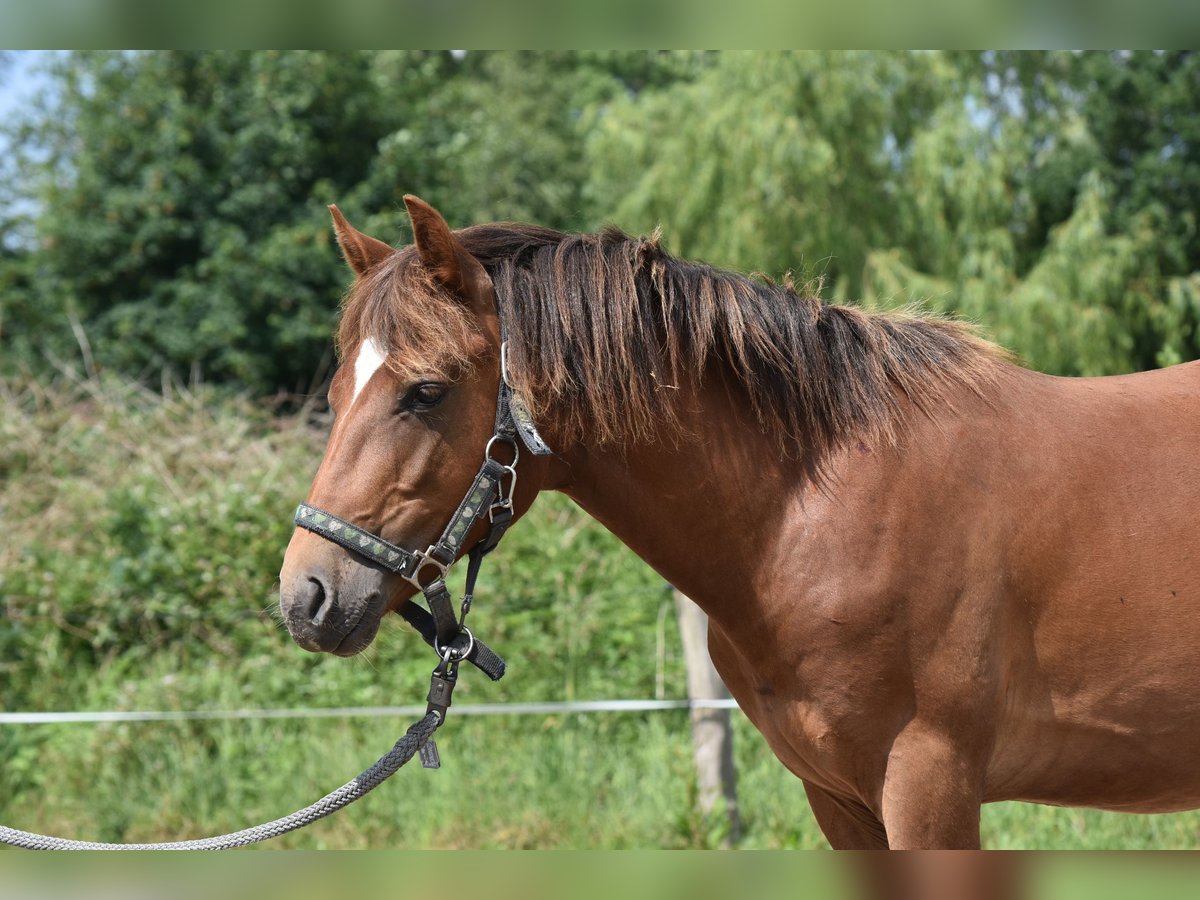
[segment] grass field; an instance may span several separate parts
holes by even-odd
[[[5,710],[191,709],[412,704],[424,697],[432,656],[396,619],[367,655],[349,660],[309,655],[295,647],[270,613],[292,511],[316,468],[322,439],[305,414],[281,419],[241,399],[176,388],[154,393],[122,382],[66,380],[51,386],[13,380],[0,383],[0,599],[0,704]],[[438,738],[445,767],[434,773],[412,766],[353,808],[271,845],[301,848],[638,848],[718,846],[721,826],[696,815],[686,713],[452,718]],[[232,830],[289,813],[357,774],[390,747],[408,721],[384,719],[300,719],[267,721],[0,726],[0,823],[95,840],[165,841]],[[549,496],[512,533],[485,569],[473,618],[481,634],[510,660],[510,675],[496,686],[466,670],[456,700],[471,702],[685,696],[682,665],[668,592],[657,577],[566,501]],[[1195,848],[1200,815],[1130,816],[999,803],[984,810],[984,841],[994,848]],[[822,848],[800,784],[773,759],[764,742],[740,715],[735,715],[740,807],[746,830],[739,847]]]

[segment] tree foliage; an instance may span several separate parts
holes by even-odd
[[[791,266],[824,277],[832,296],[885,306],[915,303],[972,318],[1037,369],[1066,374],[1102,374],[1164,365],[1200,356],[1195,219],[1200,117],[1188,105],[1196,92],[1198,58],[1193,54],[825,54],[723,56],[703,77],[656,94],[631,98],[596,118],[589,142],[595,185],[614,200],[617,220],[639,230],[661,220],[675,249],[725,265],[774,273]]]
[[[454,224],[512,218],[566,228],[591,228],[610,220],[637,232],[661,226],[675,251],[741,270],[822,276],[828,296],[874,305],[919,303],[972,318],[1035,367],[1064,374],[1095,374],[1157,366],[1200,356],[1200,114],[1194,106],[1200,59],[1195,53],[544,53],[391,51],[379,53],[76,53],[55,63],[48,102],[15,127],[0,217],[0,337],[9,366],[71,355],[86,341],[99,366],[142,377],[166,370],[265,392],[307,390],[330,360],[329,338],[345,279],[320,206],[335,201],[362,227],[398,244],[408,240],[401,194],[419,192],[441,208]]]

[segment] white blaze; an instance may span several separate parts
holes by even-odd
[[[354,392],[351,403],[353,403],[374,374],[384,362],[385,356],[371,337],[362,342],[354,362],[355,383]]]

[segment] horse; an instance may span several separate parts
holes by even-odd
[[[1025,369],[965,323],[912,311],[874,312],[826,301],[790,283],[751,278],[669,255],[657,234],[635,239],[613,228],[582,235],[508,222],[452,230],[432,206],[406,195],[414,243],[399,250],[356,230],[331,206],[338,245],[354,274],[337,330],[341,363],[328,392],[336,420],[306,502],[397,548],[431,546],[401,572],[301,526],[288,544],[280,578],[280,610],[294,639],[305,649],[352,656],[370,643],[387,611],[403,611],[453,557],[488,538],[488,521],[460,515],[481,459],[496,456],[497,400],[507,389],[525,412],[527,436],[505,453],[541,438],[550,452],[523,454],[519,470],[504,456],[492,505],[520,518],[541,490],[564,492],[708,614],[710,655],[736,701],[785,767],[801,779],[820,829],[834,848],[977,848],[982,803],[1007,800],[1135,812],[1179,811],[1200,805],[1200,368],[1197,362],[1139,374],[1089,378],[1053,377]],[[467,537],[449,553],[438,537],[452,513]]]

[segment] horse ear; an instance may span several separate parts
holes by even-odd
[[[466,296],[468,283],[477,268],[483,268],[461,246],[439,212],[421,199],[413,195],[405,195],[404,199],[410,218],[414,234],[414,242],[422,263],[442,284],[452,291]]]
[[[362,276],[370,269],[394,253],[394,249],[383,242],[362,233],[351,226],[336,205],[330,204],[329,208],[332,218],[337,241],[347,262],[358,278]]]

